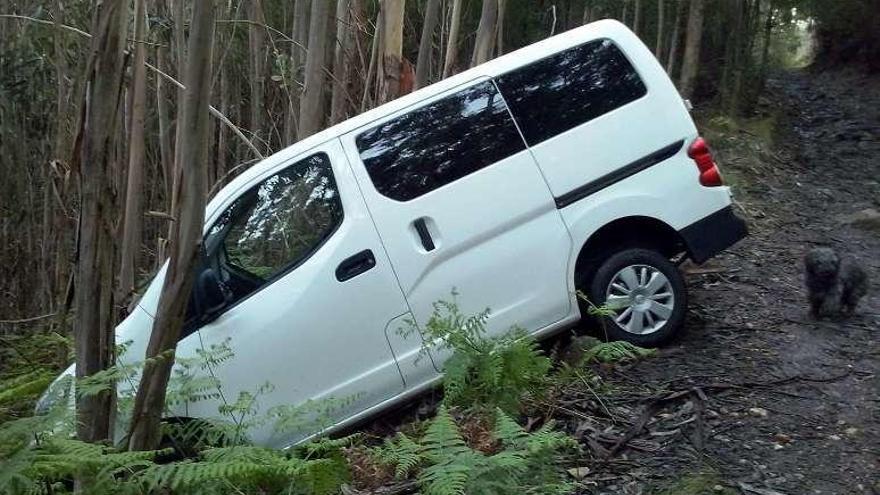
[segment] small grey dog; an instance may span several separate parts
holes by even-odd
[[[808,252],[804,259],[805,271],[805,279],[812,316],[817,317],[833,316],[841,313],[852,314],[855,310],[860,299],[868,293],[869,282],[867,272],[853,260],[849,259],[843,260],[833,248],[819,247]]]

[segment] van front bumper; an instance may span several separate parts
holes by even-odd
[[[727,206],[686,227],[679,232],[685,244],[690,258],[696,263],[702,263],[731,246],[748,235],[748,227],[745,221],[733,212],[732,206]]]

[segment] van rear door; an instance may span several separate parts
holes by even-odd
[[[433,302],[452,299],[453,290],[460,294],[456,299],[462,313],[473,314],[489,308],[489,332],[501,332],[516,324],[531,332],[568,317],[572,309],[566,273],[571,241],[540,170],[525,145],[494,82],[484,79],[446,92],[341,137],[343,145],[416,322],[423,326],[433,312]],[[414,349],[395,350],[396,357],[403,362]]]

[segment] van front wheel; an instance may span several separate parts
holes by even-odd
[[[592,278],[588,292],[590,302],[599,308],[605,332],[610,340],[624,340],[639,346],[652,347],[668,341],[677,333],[683,324],[687,306],[687,293],[682,274],[671,261],[657,251],[641,248],[629,248],[612,255],[599,265]]]

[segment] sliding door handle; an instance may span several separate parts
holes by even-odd
[[[418,235],[423,247],[427,251],[432,251],[435,249],[435,245],[430,233],[427,227],[424,217],[418,219],[413,222],[415,229]]]

